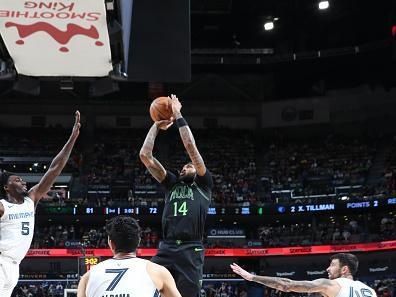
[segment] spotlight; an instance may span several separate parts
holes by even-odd
[[[264,25],[264,29],[267,31],[272,30],[274,29],[274,25],[273,21],[267,21]]]
[[[320,10],[324,10],[329,8],[329,1],[319,1],[318,3],[318,7]]]
[[[264,27],[265,31],[269,31],[274,29],[275,23],[275,22],[279,20],[279,17],[267,16],[264,23]]]

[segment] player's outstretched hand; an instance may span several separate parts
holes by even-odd
[[[238,274],[239,275],[243,278],[249,281],[252,281],[253,279],[253,274],[250,273],[243,269],[238,265],[235,263],[234,263],[230,265],[230,266],[234,273]]]
[[[171,96],[172,102],[172,106],[173,116],[176,118],[181,115],[181,111],[182,105],[177,96],[173,94]]]
[[[158,128],[162,130],[166,130],[171,126],[173,125],[173,116],[170,120],[166,120],[156,121],[155,124],[157,127]]]
[[[73,138],[77,138],[79,135],[81,125],[80,120],[80,112],[77,110],[75,113],[75,122],[73,128],[71,137]]]

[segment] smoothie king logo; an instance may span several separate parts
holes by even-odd
[[[82,26],[78,24],[79,19],[88,22],[97,22],[103,14],[101,12],[89,11],[84,12],[76,11],[76,2],[66,1],[61,2],[27,1],[23,2],[23,9],[17,10],[0,10],[0,18],[8,18],[4,25],[9,30],[15,29],[19,37],[15,41],[16,44],[22,46],[29,41],[29,37],[41,32],[45,33],[60,45],[59,51],[65,53],[69,52],[67,45],[72,38],[79,35],[92,39],[95,46],[104,46],[103,42],[98,40],[100,36],[97,27],[94,25]],[[67,20],[66,30],[60,29],[60,21]],[[26,24],[27,20],[32,20],[32,23]],[[17,20],[24,20],[22,24]]]

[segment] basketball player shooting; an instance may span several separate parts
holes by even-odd
[[[0,199],[0,286],[0,297],[10,297],[12,292],[18,281],[19,275],[19,264],[28,251],[32,241],[34,230],[34,222],[35,209],[39,201],[49,190],[65,166],[75,143],[78,137],[80,128],[80,113],[76,110],[75,117],[75,123],[70,137],[63,148],[53,160],[48,170],[37,185],[33,186],[28,192],[26,182],[19,176],[11,173],[3,172],[1,178],[6,197],[6,199]]]
[[[253,275],[234,263],[230,265],[233,272],[239,275],[249,281],[253,281],[278,290],[285,292],[312,293],[319,293],[324,296],[329,297],[375,297],[377,296],[374,290],[363,283],[359,281],[355,281],[353,278],[357,271],[358,267],[358,260],[355,255],[348,253],[339,253],[330,257],[331,262],[329,266],[326,270],[328,274],[329,279],[322,278],[311,281],[297,281],[285,278],[274,277]]]
[[[204,259],[204,248],[202,242],[206,217],[211,199],[213,183],[212,177],[205,164],[198,150],[192,133],[187,122],[181,114],[181,104],[177,97],[172,94],[172,112],[184,146],[192,162],[184,165],[178,177],[165,169],[162,165],[152,154],[156,137],[159,131],[168,129],[172,124],[172,119],[155,122],[150,129],[145,140],[140,152],[140,158],[150,173],[165,188],[165,204],[162,217],[163,240],[160,244],[157,255],[151,261],[166,267],[172,274],[175,279],[177,287],[182,296],[194,297],[199,296],[202,279]]]

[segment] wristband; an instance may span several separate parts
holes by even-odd
[[[178,128],[180,128],[184,126],[188,126],[188,124],[186,120],[182,117],[180,119],[179,117],[176,121],[176,124]]]

